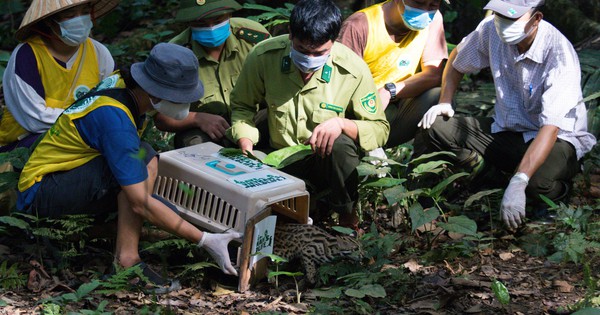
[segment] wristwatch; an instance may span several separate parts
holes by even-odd
[[[384,84],[384,88],[389,91],[391,96],[391,100],[393,100],[396,98],[396,94],[397,92],[395,84],[391,82]]]

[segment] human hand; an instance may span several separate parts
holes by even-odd
[[[323,157],[327,155],[331,154],[334,142],[341,134],[343,130],[344,123],[343,119],[339,117],[335,117],[327,120],[319,125],[314,129],[312,134],[308,140],[304,144],[310,145],[312,150],[316,153]]]
[[[391,100],[391,92],[384,88],[380,88],[378,91],[379,97],[380,95],[380,100],[382,104],[382,109],[385,110],[389,104]]]
[[[206,113],[196,112],[194,117],[195,125],[208,135],[213,141],[220,141],[225,135],[226,131],[230,126],[228,122],[221,116],[213,114]]]
[[[436,120],[437,116],[442,115],[449,117],[451,117],[454,115],[454,111],[450,103],[440,103],[433,106],[426,112],[421,120],[417,126],[426,129],[430,128]]]
[[[522,223],[522,219],[526,218],[525,212],[526,196],[525,192],[529,179],[526,174],[519,172],[512,177],[508,186],[505,191],[501,205],[501,216],[506,225],[512,228],[516,228]]]
[[[234,275],[238,275],[237,271],[233,267],[231,263],[227,246],[231,240],[241,238],[242,234],[232,231],[225,233],[214,234],[207,232],[203,232],[202,239],[198,242],[198,246],[204,248],[214,259],[225,274]]]
[[[240,138],[238,141],[238,145],[244,154],[252,153],[253,149],[253,143],[250,139],[246,138]]]

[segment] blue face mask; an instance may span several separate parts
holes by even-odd
[[[312,73],[318,70],[324,66],[327,61],[329,54],[324,55],[315,57],[308,56],[297,51],[292,47],[290,47],[290,57],[296,66],[301,72],[306,73]]]
[[[77,46],[84,42],[88,37],[93,26],[90,15],[86,14],[69,19],[61,22],[56,22],[59,24],[61,31],[60,39],[66,44],[70,46]]]
[[[405,4],[403,0],[404,8],[404,14],[402,14],[402,18],[406,26],[411,30],[415,31],[419,31],[425,29],[432,21],[434,17],[437,10],[427,11],[411,7]]]
[[[230,25],[229,19],[211,27],[195,27],[191,28],[192,32],[192,39],[196,41],[201,45],[207,47],[217,47],[223,44],[230,35],[231,34]]]

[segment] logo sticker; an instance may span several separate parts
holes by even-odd
[[[512,8],[509,8],[507,12],[508,16],[512,16],[516,14],[517,12],[514,8],[510,7]]]
[[[410,60],[406,59],[400,59],[398,63],[398,67],[406,67],[410,65]]]
[[[362,98],[360,100],[362,107],[369,113],[373,114],[377,112],[376,98],[376,94],[374,93],[369,93],[369,94]]]
[[[74,90],[73,96],[75,100],[79,99],[80,98],[88,92],[90,91],[90,89],[89,87],[84,85],[79,85],[81,86],[77,86]]]

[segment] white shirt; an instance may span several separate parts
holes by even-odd
[[[20,43],[12,53],[6,68],[3,78],[3,90],[6,105],[17,122],[27,130],[32,133],[43,133],[51,127],[64,109],[47,107],[44,98],[38,94],[34,88],[28,84],[15,73],[15,66],[18,61],[16,60],[17,53],[24,43]],[[114,61],[108,49],[96,40],[92,39],[94,45],[99,66],[100,76],[99,80],[106,78],[114,71],[115,65]],[[66,68],[70,70],[77,58],[77,52],[66,63]]]
[[[504,131],[522,132],[524,141],[528,142],[535,138],[540,128],[545,125],[552,125],[559,128],[558,137],[571,143],[575,149],[579,159],[597,143],[595,137],[587,132],[587,112],[582,97],[580,64],[576,53],[570,42],[554,26],[543,20],[539,24],[536,36],[529,50],[522,54],[519,53],[516,45],[509,45],[501,41],[496,32],[492,15],[482,21],[474,31],[462,40],[456,49],[458,53],[453,63],[455,69],[463,73],[473,73],[489,66],[493,76],[496,93],[496,101],[492,127],[492,133]]]

